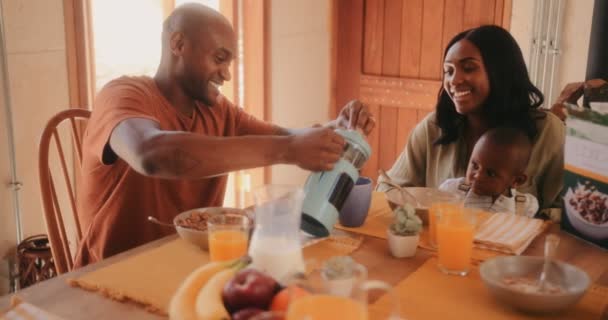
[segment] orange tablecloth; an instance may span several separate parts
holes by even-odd
[[[400,281],[395,289],[400,301],[400,313],[403,318],[421,320],[433,319],[501,320],[538,319],[538,316],[534,317],[522,313],[500,303],[493,298],[485,287],[480,277],[478,268],[474,267],[466,277],[455,276],[443,274],[436,266],[437,262],[436,258],[431,258],[417,270],[408,277]],[[583,298],[577,305],[565,313],[548,317],[542,317],[542,319],[560,319],[595,320],[601,319],[602,312],[608,304],[608,287],[592,286]],[[386,294],[375,302],[370,308],[371,319],[386,319],[391,311],[391,301]]]

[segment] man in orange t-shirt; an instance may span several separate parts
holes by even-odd
[[[170,234],[174,231],[148,222],[146,216],[153,216],[162,221],[171,221],[178,213],[192,208],[222,205],[228,172],[282,163],[297,165],[305,170],[330,170],[342,154],[344,139],[332,130],[338,126],[357,127],[368,133],[373,129],[375,122],[367,107],[353,100],[343,108],[337,119],[323,126],[305,129],[287,129],[256,119],[233,104],[220,94],[218,87],[230,79],[229,67],[236,52],[236,38],[230,23],[217,12],[199,4],[189,4],[178,7],[166,20],[163,26],[161,63],[154,77],[122,77],[108,83],[97,95],[84,139],[83,178],[78,194],[79,218],[85,234],[79,246],[75,262],[76,267],[83,266]]]

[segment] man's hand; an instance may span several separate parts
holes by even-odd
[[[560,93],[560,94],[556,101],[552,106],[550,110],[554,114],[564,122],[567,116],[565,110],[565,103],[568,103],[576,105],[578,101],[583,94],[584,82],[576,82],[574,83],[570,83],[565,86]]]
[[[561,92],[559,96],[556,101],[557,104],[562,104],[566,102],[573,104],[577,104],[577,102],[582,95],[583,95],[583,91],[585,84],[584,82],[576,82],[567,84]]]
[[[344,127],[350,129],[355,129],[360,128],[367,136],[372,131],[375,126],[376,122],[368,107],[359,101],[357,100],[352,100],[344,106],[340,112],[336,120],[338,127]]]
[[[315,171],[325,171],[333,169],[335,163],[340,159],[345,143],[344,138],[329,128],[321,128],[317,127],[308,129],[301,133],[290,136],[290,140],[287,152],[286,159],[288,163],[293,163],[306,170]]]
[[[600,87],[606,83],[606,81],[602,79],[593,79],[583,82],[579,82],[571,83],[567,84],[561,92],[559,96],[556,101],[551,108],[551,112],[558,116],[563,122],[566,117],[566,113],[564,110],[565,106],[563,105],[566,103],[577,105],[578,100],[583,96],[585,90]]]

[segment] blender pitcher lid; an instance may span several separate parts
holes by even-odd
[[[342,136],[343,136],[347,143],[352,145],[358,148],[362,152],[366,159],[370,157],[372,152],[371,147],[364,137],[359,131],[350,129],[345,129],[339,128],[334,131]]]

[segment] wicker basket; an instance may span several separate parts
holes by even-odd
[[[46,235],[34,235],[23,240],[17,247],[17,256],[19,268],[19,287],[22,289],[42,281],[56,276],[56,272],[48,238]]]

